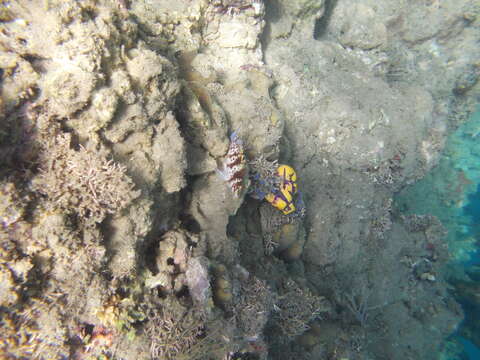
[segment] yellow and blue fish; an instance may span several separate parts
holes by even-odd
[[[277,169],[277,174],[280,178],[280,185],[279,189],[273,192],[269,193],[265,195],[265,200],[269,202],[273,206],[284,213],[282,214],[288,215],[294,213],[296,209],[294,202],[294,195],[298,192],[297,177],[295,170],[291,167],[287,165],[279,165]]]

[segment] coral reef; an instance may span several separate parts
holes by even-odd
[[[198,339],[202,332],[202,328],[192,324],[194,314],[192,312],[185,314],[150,314],[149,326],[146,330],[147,335],[151,338],[151,355],[153,359],[162,359],[199,358],[194,356],[188,358],[189,353],[199,340]],[[203,353],[198,355],[203,356],[208,355]]]
[[[458,323],[463,314],[446,290],[443,266],[448,258],[439,221],[430,217],[403,217],[391,206],[394,193],[435,167],[447,133],[465,119],[478,95],[478,7],[470,0],[425,1],[421,2],[357,0],[320,1],[198,0],[159,1],[91,0],[17,1],[0,1],[0,153],[0,334],[0,358],[39,359],[269,359],[346,358],[431,359],[434,350]],[[448,200],[454,203],[473,180],[461,172]]]
[[[208,266],[207,259],[192,258],[188,261],[187,268],[185,275],[186,279],[186,283],[193,301],[200,309],[207,309],[209,300],[211,299],[211,292],[208,271]]]
[[[0,324],[2,328],[2,338],[0,341],[0,354],[3,358],[24,359],[37,359],[41,360],[46,359],[68,357],[68,348],[63,344],[67,339],[65,335],[65,329],[60,329],[56,328],[60,322],[60,317],[57,313],[50,314],[50,319],[47,315],[49,305],[46,304],[42,307],[35,307],[33,318],[18,317],[13,313],[2,309],[0,313],[1,317]],[[38,312],[43,316],[37,316]]]
[[[150,288],[156,288],[164,294],[172,294],[179,293],[187,286],[194,302],[201,309],[206,309],[211,295],[208,270],[209,266],[208,259],[204,257],[204,254],[199,245],[200,239],[194,234],[179,230],[171,230],[163,235],[159,240],[157,253],[155,257],[155,272],[146,278],[146,286]]]

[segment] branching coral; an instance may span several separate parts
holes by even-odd
[[[392,208],[392,198],[388,198],[383,201],[381,208],[379,209],[380,215],[374,218],[371,223],[371,228],[372,234],[375,238],[380,239],[384,239],[386,235],[392,226],[391,214]]]
[[[44,152],[41,156],[41,174],[34,180],[34,189],[40,193],[45,194],[54,207],[60,208],[71,213],[75,212],[82,218],[95,222],[101,222],[107,214],[112,214],[126,207],[132,200],[138,196],[139,192],[133,190],[134,184],[126,174],[126,169],[103,156],[81,147],[76,151],[71,148],[71,136],[67,134],[61,134],[50,140],[46,144]]]
[[[251,340],[255,340],[261,338],[263,330],[273,306],[273,295],[267,286],[266,282],[254,277],[251,277],[242,284],[242,292],[238,302],[235,305],[234,310],[239,326],[243,331],[246,337]]]
[[[250,176],[252,181],[248,193],[251,196],[256,199],[260,199],[261,200],[265,198],[266,194],[273,192],[276,187],[278,187],[280,180],[279,178],[275,176],[278,163],[277,161],[269,161],[262,156],[264,155],[261,155],[250,162],[249,161],[250,172],[251,172]]]
[[[153,311],[150,315],[145,331],[151,342],[150,348],[152,359],[179,360],[199,360],[208,359],[214,353],[226,353],[227,349],[227,344],[222,340],[218,332],[209,332],[205,324],[205,320],[201,314],[191,310],[182,310],[177,306],[164,308]]]
[[[320,296],[315,295],[309,289],[303,289],[292,280],[288,279],[284,284],[284,293],[280,295],[275,307],[276,312],[275,317],[276,323],[284,334],[291,339],[301,334],[309,329],[309,322],[313,320],[323,312],[330,312],[330,306],[327,300]]]
[[[202,332],[202,328],[200,324],[193,324],[189,321],[193,320],[193,313],[188,313],[180,320],[173,317],[161,311],[161,312],[153,314],[150,318],[146,331],[147,335],[151,340],[151,345],[150,349],[152,358],[157,359],[175,359],[178,354],[187,351],[196,341]]]
[[[294,216],[288,216],[284,215],[276,209],[265,203],[260,208],[261,222],[265,254],[269,255],[278,249],[280,244],[276,241],[281,237],[282,229],[285,230],[286,225],[294,227],[298,225],[302,219],[304,211]]]
[[[7,183],[0,186],[0,202],[4,211],[0,225],[0,359],[57,359],[69,353],[64,345],[66,338],[64,329],[59,320],[61,316],[59,308],[54,307],[56,293],[50,292],[45,292],[41,300],[37,298],[39,285],[42,281],[41,276],[33,276],[33,273],[38,274],[38,268],[32,259],[24,253],[18,243],[20,241],[28,241],[32,227],[24,221],[25,212],[24,203],[12,184]]]

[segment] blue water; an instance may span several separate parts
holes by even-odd
[[[478,241],[480,240],[480,184],[478,184],[476,193],[468,195],[468,201],[467,205],[463,207],[464,212],[466,216],[470,218],[470,227],[469,225],[468,233]],[[477,249],[470,252],[471,258],[463,264],[466,269],[470,268],[476,265],[480,265],[480,248],[477,243]],[[480,355],[479,357],[476,359],[480,359]]]
[[[466,339],[462,337],[459,337],[460,341],[461,345],[462,344],[467,356],[469,360],[476,360],[480,359],[480,349],[473,344],[473,343]]]
[[[448,280],[454,288],[456,283],[463,284],[480,285],[480,273],[478,269],[480,262],[480,106],[467,122],[463,124],[449,137],[443,154],[438,166],[434,169],[422,180],[401,192],[396,200],[399,209],[409,214],[432,214],[439,218],[448,231],[446,241],[448,245],[451,258],[446,270]],[[474,301],[470,298],[457,293],[457,300],[462,306],[466,317],[455,334],[454,332],[447,342],[446,349],[450,345],[450,350],[438,355],[440,359],[457,360],[463,359],[480,360],[480,348],[471,341],[467,336],[480,328],[475,326],[480,316],[480,301]],[[478,271],[473,271],[476,266]],[[480,334],[475,335],[480,339]]]

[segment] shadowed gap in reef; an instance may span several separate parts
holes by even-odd
[[[331,18],[331,16],[336,5],[338,0],[326,0],[325,3],[325,12],[323,16],[319,19],[317,19],[315,23],[314,30],[313,38],[316,40],[320,40],[326,33],[327,28]]]

